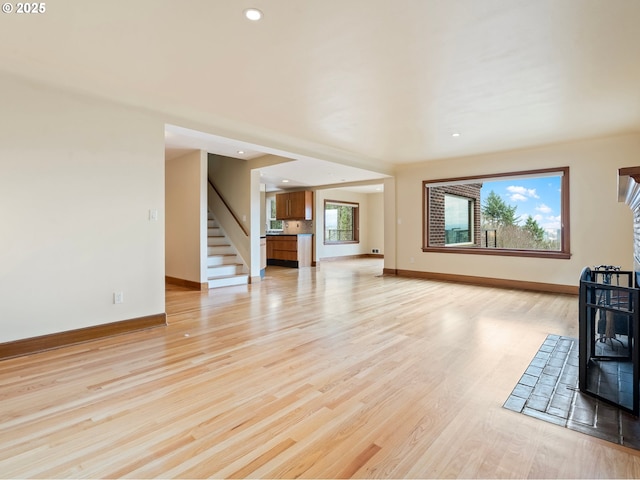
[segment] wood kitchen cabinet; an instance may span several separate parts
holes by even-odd
[[[297,268],[300,267],[311,266],[312,260],[312,234],[298,234],[296,235],[268,235],[266,248],[267,250],[267,264]]]
[[[279,220],[312,220],[313,216],[313,191],[299,191],[297,192],[292,192],[276,194],[276,218]]]

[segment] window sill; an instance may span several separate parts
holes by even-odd
[[[449,247],[423,247],[422,252],[441,253],[470,254],[481,255],[529,257],[537,258],[560,259],[571,259],[571,253],[556,251],[522,250],[491,248],[471,248]]]

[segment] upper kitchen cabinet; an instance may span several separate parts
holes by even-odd
[[[312,220],[313,216],[313,195],[312,191],[299,191],[295,192],[281,193],[276,195],[276,218],[279,220]]]

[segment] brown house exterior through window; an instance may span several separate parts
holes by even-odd
[[[431,221],[429,231],[429,246],[442,246],[456,244],[466,244],[480,246],[481,228],[480,222],[481,202],[480,194],[482,183],[477,184],[449,185],[430,188],[429,193],[428,205]],[[454,225],[447,225],[445,209],[450,213],[455,203],[466,204],[466,226],[460,222]]]

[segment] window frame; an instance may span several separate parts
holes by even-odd
[[[470,198],[455,194],[449,193],[444,193],[445,217],[445,232],[446,230],[446,201],[447,197],[452,198],[460,199],[466,201],[466,209],[467,223],[469,234],[469,241],[465,242],[451,243],[446,243],[446,235],[445,238],[445,247],[458,246],[462,247],[463,245],[472,246],[473,244],[473,240],[475,232],[474,224],[473,211],[475,207],[475,199]]]
[[[359,241],[359,203],[346,201],[325,199],[323,207],[323,245],[330,245],[355,244],[361,243]],[[329,204],[347,206],[353,207],[353,223],[352,227],[353,235],[353,240],[343,240],[333,241],[327,240],[326,235],[327,230],[326,225],[326,219],[327,205]]]
[[[432,253],[444,253],[507,256],[564,259],[571,259],[570,242],[570,177],[569,166],[561,167],[478,175],[422,181],[423,210],[422,215],[423,228],[422,251]],[[556,172],[561,178],[561,227],[561,249],[557,251],[543,250],[468,247],[455,246],[455,244],[448,246],[429,246],[429,228],[430,224],[429,211],[429,185],[452,183],[472,183],[476,181],[523,177],[548,176]]]

